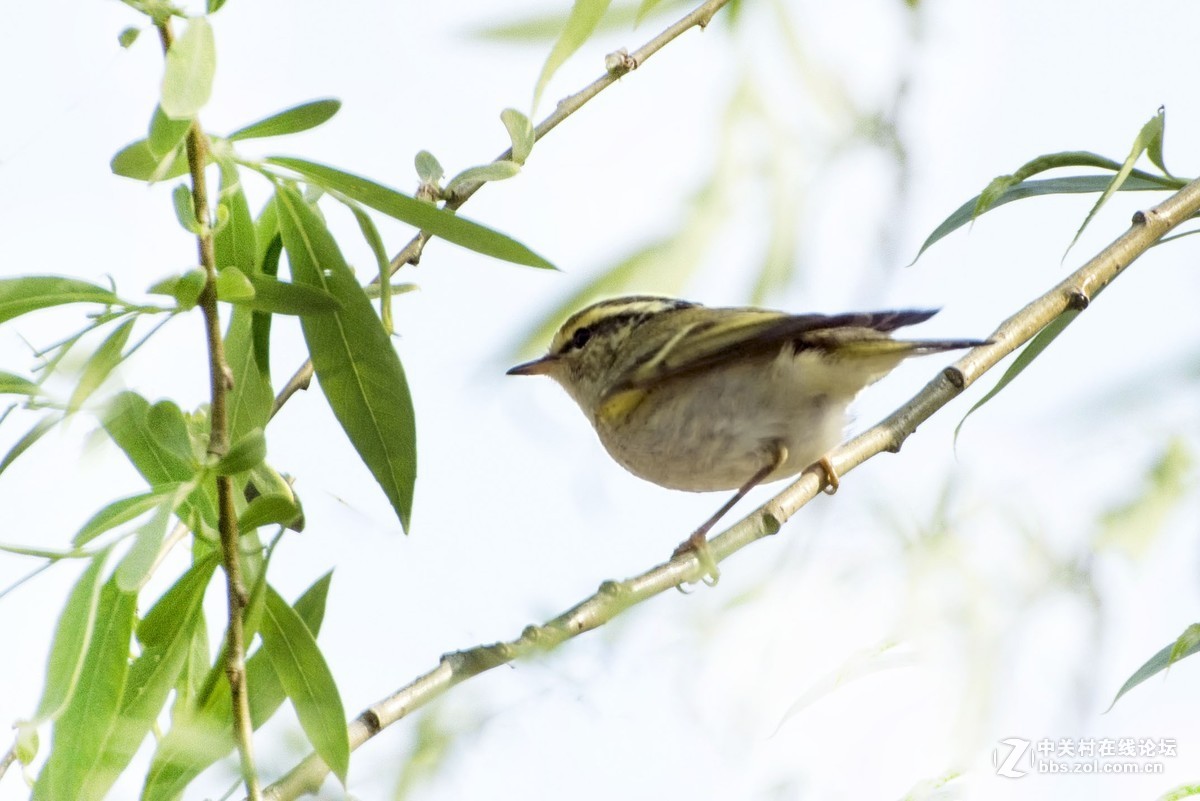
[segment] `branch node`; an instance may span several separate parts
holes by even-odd
[[[630,72],[638,67],[638,63],[636,58],[630,54],[626,48],[621,48],[605,56],[605,69],[608,74],[618,78]]]
[[[1133,225],[1138,226],[1144,225],[1147,221],[1147,217],[1144,211],[1138,210],[1133,213],[1131,221]]]
[[[947,367],[943,371],[943,375],[956,389],[960,390],[964,388],[966,384],[965,377],[960,369],[952,365]]]
[[[782,526],[781,516],[772,511],[764,511],[761,516],[761,536],[772,536],[778,533]]]
[[[373,736],[382,730],[383,726],[379,715],[372,709],[366,709],[358,716],[358,720],[366,729],[368,733],[368,737]]]
[[[1074,289],[1068,295],[1068,307],[1073,310],[1080,311],[1085,310],[1090,304],[1090,298],[1084,290],[1080,289]]]

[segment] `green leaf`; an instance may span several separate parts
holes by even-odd
[[[29,380],[11,373],[0,371],[0,394],[6,394],[25,395],[31,397],[35,397],[42,394],[41,388],[35,383]]]
[[[537,109],[546,86],[553,75],[564,62],[591,36],[600,20],[608,9],[609,0],[575,0],[565,25],[554,44],[544,64],[535,86],[532,108]]]
[[[154,488],[147,492],[116,500],[106,505],[92,516],[81,528],[71,540],[72,544],[77,547],[83,546],[102,534],[136,518],[162,504],[165,499],[175,494],[183,484],[177,482]]]
[[[53,801],[82,798],[85,785],[92,779],[94,769],[109,731],[117,717],[129,670],[129,653],[136,608],[136,593],[121,592],[112,578],[101,589],[94,630],[75,691],[66,708],[54,723],[52,748],[33,788],[34,801]]]
[[[178,405],[171,400],[162,400],[149,407],[146,413],[146,421],[151,437],[159,447],[194,470],[199,461],[188,427],[187,419]]]
[[[280,682],[291,701],[301,725],[317,753],[345,786],[350,752],[345,713],[336,684],[313,635],[302,619],[273,588],[268,587],[261,633],[265,650]]]
[[[319,289],[303,285],[281,281],[264,275],[260,275],[250,280],[254,294],[252,298],[232,301],[248,309],[271,314],[302,315],[320,315],[337,311],[342,308],[341,303],[329,293]]]
[[[293,158],[271,157],[266,162],[295,171],[316,185],[339,192],[387,215],[420,228],[431,234],[479,253],[514,263],[553,270],[553,265],[523,245],[493,230],[364,178],[323,165]]]
[[[1132,172],[1134,164],[1153,142],[1161,142],[1165,117],[1163,109],[1160,108],[1157,114],[1144,125],[1137,136],[1126,159],[1086,216],[1067,248],[1068,253],[1075,244],[1095,215],[1108,200],[1114,192],[1118,191]]]
[[[1171,514],[1188,495],[1191,488],[1189,479],[1194,461],[1182,438],[1174,437],[1167,445],[1133,498],[1107,510],[1100,519],[1100,532],[1095,541],[1095,550],[1116,548],[1132,559],[1141,558],[1164,528]]]
[[[84,402],[95,392],[124,358],[122,351],[128,339],[136,319],[129,319],[116,328],[100,345],[85,364],[79,380],[67,404],[67,413],[71,414],[79,410]]]
[[[663,1],[661,0],[642,0],[637,11],[637,22],[640,23],[649,15],[653,12],[656,7]]]
[[[190,482],[182,485],[174,492],[162,499],[151,517],[136,530],[133,544],[119,563],[114,574],[119,589],[124,592],[138,592],[148,579],[157,560],[172,514],[186,496],[194,488],[195,484]]]
[[[1158,673],[1164,671],[1174,663],[1200,651],[1200,624],[1192,624],[1173,642],[1167,645],[1153,656],[1127,679],[1118,692],[1108,710],[1109,712],[1124,694]]]
[[[35,310],[70,303],[94,303],[106,305],[121,304],[120,299],[110,291],[89,283],[74,279],[49,276],[29,276],[17,278],[0,278],[0,324]]]
[[[457,174],[447,185],[445,190],[448,194],[455,192],[468,184],[502,180],[513,177],[520,172],[521,165],[515,161],[505,160],[500,160],[483,165],[471,167]]]
[[[241,128],[226,137],[231,141],[279,136],[297,133],[314,128],[326,122],[336,114],[341,106],[341,101],[334,99],[323,99],[298,105]]]
[[[522,166],[532,151],[535,141],[534,129],[528,117],[515,109],[509,108],[502,111],[500,117],[508,132],[511,143],[511,160]]]
[[[184,184],[179,184],[174,189],[172,193],[173,208],[178,222],[188,232],[197,235],[201,234],[203,229],[197,218],[191,190]]]
[[[265,427],[269,418],[273,402],[273,393],[269,372],[260,368],[255,358],[252,340],[252,313],[245,308],[235,307],[225,337],[226,358],[233,376],[233,386],[227,398],[229,413],[229,437],[235,442],[252,429]],[[261,299],[261,287],[256,287],[257,297]]]
[[[45,687],[33,720],[28,724],[34,726],[59,716],[71,700],[83,669],[84,659],[92,637],[97,614],[101,584],[101,573],[108,554],[106,549],[93,557],[69,594],[58,621],[48,658]]]
[[[148,293],[169,296],[174,298],[180,310],[187,310],[195,307],[206,284],[206,274],[202,269],[196,268],[175,276],[171,276],[155,283],[148,289]]]
[[[222,159],[217,161],[220,172],[220,184],[218,208],[227,208],[228,221],[218,229],[214,236],[214,249],[217,269],[222,270],[228,267],[235,267],[247,276],[253,276],[260,270],[257,255],[257,236],[254,223],[236,165],[230,160]]]
[[[166,64],[162,88],[161,106],[165,114],[172,119],[188,119],[194,117],[210,99],[216,64],[216,49],[212,29],[207,19],[203,17],[191,17],[183,33],[174,40],[166,55]]]
[[[251,469],[265,459],[266,453],[266,442],[261,428],[255,428],[245,434],[231,446],[228,452],[218,463],[215,468],[218,475],[231,475]]]
[[[279,186],[276,193],[282,235],[295,281],[327,291],[342,303],[343,309],[328,316],[300,318],[304,334],[320,387],[354,447],[384,491],[407,532],[409,525],[416,471],[415,427],[412,404],[403,368],[365,293],[351,272],[323,222],[294,189]]]
[[[202,601],[218,561],[214,552],[197,561],[158,601],[136,627],[137,638],[142,645],[142,652],[132,663],[118,716],[108,733],[95,769],[91,773],[81,797],[98,799],[106,795],[118,776],[128,765],[158,717],[190,654],[198,624],[203,620]]]
[[[238,519],[238,525],[239,531],[247,531],[260,527],[274,524],[287,526],[296,521],[301,511],[291,496],[271,494],[257,496],[249,503]]]
[[[218,274],[216,283],[218,300],[229,302],[249,302],[255,298],[255,287],[242,271],[236,267],[228,266]]]
[[[414,161],[415,167],[419,180],[424,184],[436,185],[444,176],[444,169],[430,151],[422,150],[416,154]]]
[[[175,151],[182,143],[191,126],[191,119],[173,120],[165,115],[160,106],[156,106],[150,125],[147,139],[145,140],[150,152],[155,159],[159,160]]]
[[[378,286],[380,293],[381,324],[388,336],[394,332],[391,303],[391,265],[378,230],[370,216],[354,201],[348,201],[347,205],[352,212],[363,236],[375,257],[378,277]]]
[[[1112,182],[1105,176],[1073,176],[1068,177],[1029,181],[1024,181],[1003,191],[988,207],[989,211],[1007,203],[1030,197],[1059,194],[1080,194],[1102,192]],[[937,241],[973,220],[981,196],[977,196],[967,201],[935,228],[922,245],[914,261]],[[1182,183],[1136,172],[1120,186],[1119,191],[1167,191],[1180,188]]]
[[[118,44],[124,49],[128,49],[136,41],[140,34],[140,29],[133,27],[127,27],[120,32],[118,39]]]
[[[206,13],[210,15],[220,10],[225,4],[227,0],[207,0],[206,5]]]
[[[14,444],[0,461],[0,475],[4,472],[15,460],[52,428],[62,418],[56,413],[49,413],[44,416]]]
[[[161,180],[168,180],[188,173],[189,167],[186,151],[182,146],[162,157],[156,157],[151,150],[147,141],[143,139],[131,143],[117,153],[110,162],[110,168],[114,174],[138,180],[150,182]]]

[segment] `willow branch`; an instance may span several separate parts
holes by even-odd
[[[218,460],[229,451],[229,432],[227,394],[232,384],[232,374],[225,356],[218,308],[216,259],[205,172],[208,161],[208,142],[197,118],[192,121],[185,140],[191,181],[194,212],[198,227],[197,239],[199,259],[207,280],[197,302],[204,320],[210,368],[210,431],[207,453]],[[245,640],[243,628],[243,613],[248,601],[242,573],[233,480],[231,476],[219,474],[216,478],[218,502],[218,525],[223,567],[226,578],[228,616],[225,669],[230,684],[234,733],[240,757],[242,775],[249,799],[259,801],[261,794],[254,760],[249,701],[245,678]],[[168,16],[156,24],[164,54],[169,50],[174,37]]]
[[[990,337],[991,343],[974,349],[937,375],[919,393],[878,424],[831,452],[828,458],[841,478],[865,461],[885,451],[896,452],[916,428],[1004,358],[1024,344],[1065,311],[1085,309],[1092,298],[1170,230],[1200,210],[1200,183],[1197,179],[1153,209],[1135,214],[1131,228],[1069,277],[1004,321]],[[627,609],[675,587],[701,580],[706,573],[695,554],[688,552],[625,581],[605,581],[596,593],[544,624],[529,626],[515,639],[446,654],[433,669],[362,712],[348,725],[352,749],[463,681],[495,667],[546,650],[608,622]],[[826,480],[824,469],[815,465],[802,472],[796,481],[745,518],[710,541],[711,556],[719,563],[756,540],[777,533],[783,523],[819,494]],[[265,797],[281,801],[317,791],[329,770],[318,756],[311,755],[265,792]]]
[[[534,128],[534,141],[540,140],[602,91],[642,64],[666,45],[694,26],[704,30],[719,10],[732,0],[708,0],[631,53],[620,51],[607,58],[608,68],[605,73],[580,90],[559,101],[555,109]],[[272,416],[298,391],[307,389],[313,376],[313,367],[310,359],[298,369],[276,396],[272,411]],[[390,262],[391,275],[405,265],[418,263],[425,246],[433,236],[427,232],[420,230]],[[483,186],[485,182],[472,182],[455,191],[445,202],[444,208],[452,211],[460,208]],[[513,152],[510,147],[495,158],[494,162],[510,160]]]

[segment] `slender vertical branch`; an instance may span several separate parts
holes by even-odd
[[[207,451],[212,457],[221,458],[229,450],[229,433],[227,395],[232,385],[232,374],[225,357],[217,299],[217,276],[211,215],[208,202],[205,169],[208,159],[208,143],[197,117],[192,122],[185,139],[192,187],[192,199],[199,230],[197,237],[199,259],[207,280],[198,300],[205,326],[210,366],[210,433]],[[239,752],[242,774],[248,797],[254,801],[262,798],[254,760],[249,701],[245,678],[245,645],[243,615],[248,599],[243,578],[238,544],[239,538],[232,476],[216,476],[218,503],[218,525],[223,567],[226,577],[228,613],[225,669],[231,692],[233,728]],[[173,37],[169,17],[157,25],[164,53],[170,48]]]

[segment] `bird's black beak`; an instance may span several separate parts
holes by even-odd
[[[510,369],[505,373],[508,375],[543,375],[547,374],[553,370],[558,361],[557,357],[552,355],[548,355],[541,358],[515,366]]]

